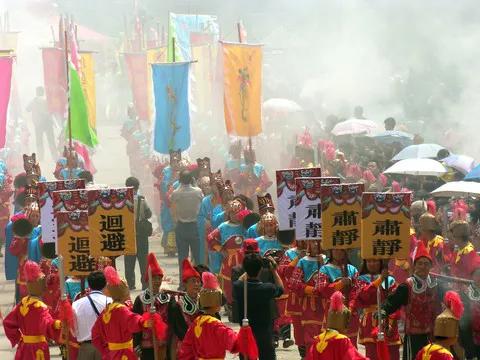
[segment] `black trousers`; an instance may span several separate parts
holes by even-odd
[[[414,360],[418,352],[424,347],[430,343],[428,334],[420,334],[418,335],[405,335],[404,342],[403,355],[402,360]]]
[[[145,281],[145,274],[148,252],[149,248],[148,243],[148,237],[141,238],[137,237],[136,242],[137,251],[136,255],[126,255],[124,259],[125,263],[125,276],[128,286],[131,288],[135,287],[135,270],[136,260],[138,259],[140,269],[142,289],[147,289],[148,285]]]
[[[186,223],[182,222],[177,222],[175,230],[176,242],[177,250],[178,254],[179,270],[180,284],[182,284],[182,263],[184,259],[188,257],[190,252],[196,265],[200,264],[199,263],[199,238],[198,233],[197,222],[190,222]]]

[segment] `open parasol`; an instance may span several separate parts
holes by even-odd
[[[441,160],[444,164],[460,172],[465,175],[469,173],[475,166],[475,161],[472,157],[464,155],[457,155],[453,154],[449,156],[448,157]]]
[[[440,176],[446,173],[447,169],[439,162],[435,160],[429,159],[422,159],[418,158],[416,159],[407,159],[399,161],[391,166],[391,167],[384,171],[384,174],[400,174],[405,175],[428,176]]]
[[[436,197],[455,197],[476,196],[480,196],[480,183],[475,182],[461,181],[453,181],[442,185],[438,188],[431,192],[432,195]]]
[[[392,161],[396,161],[408,159],[421,158],[436,158],[439,151],[446,148],[442,146],[437,144],[418,144],[416,145],[411,145],[405,148],[392,158]]]
[[[377,125],[374,121],[370,120],[358,119],[353,118],[348,120],[337,123],[332,130],[332,134],[336,136],[345,135],[366,134],[368,135],[373,133],[377,129]]]

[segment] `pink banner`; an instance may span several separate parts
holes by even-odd
[[[142,120],[149,120],[148,91],[148,82],[153,80],[148,79],[147,66],[147,55],[142,53],[130,54],[125,54],[125,60],[127,67],[128,75],[133,95],[133,99],[138,118]]]
[[[1,57],[0,60],[0,148],[4,148],[6,140],[7,114],[11,88],[12,70],[12,57]]]
[[[60,116],[64,116],[66,109],[67,98],[66,94],[65,59],[64,51],[56,48],[44,48],[42,51],[44,78],[44,85],[46,94],[48,109],[52,113],[57,114]]]

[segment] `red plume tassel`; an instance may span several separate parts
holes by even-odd
[[[252,330],[250,326],[242,326],[238,334],[237,341],[239,352],[243,355],[249,360],[254,360],[258,359],[259,354],[258,349]]]
[[[372,338],[377,339],[376,343],[377,357],[378,360],[390,360],[390,355],[387,342],[386,343],[385,337],[383,340],[379,340],[378,337],[378,327],[375,327],[372,332]]]
[[[154,313],[153,316],[150,312],[145,312],[142,316],[142,320],[145,322],[151,319],[152,319],[156,338],[160,341],[166,341],[167,337],[167,326],[158,313]]]
[[[74,312],[71,304],[68,299],[65,299],[60,301],[58,306],[59,308],[58,315],[58,319],[64,323],[66,323],[71,332],[74,333],[76,328],[76,325]]]
[[[454,291],[447,291],[444,297],[444,302],[445,304],[450,310],[455,317],[455,318],[459,319],[462,317],[464,310],[464,305],[459,295]]]

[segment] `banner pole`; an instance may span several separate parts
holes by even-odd
[[[70,153],[73,149],[72,140],[72,126],[71,121],[70,100],[70,91],[69,74],[68,53],[68,39],[67,30],[65,30],[64,33],[65,56],[66,73],[67,95],[67,119],[68,123],[69,139],[69,147]]]

